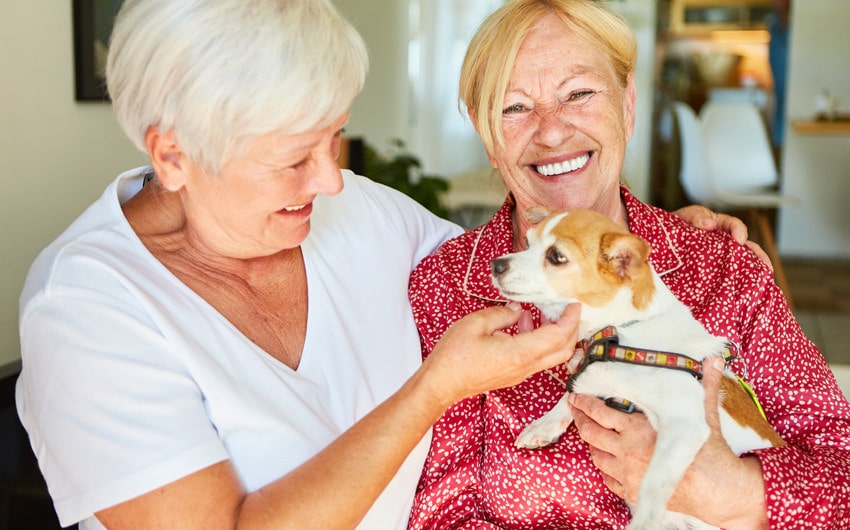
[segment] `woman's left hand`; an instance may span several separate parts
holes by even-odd
[[[740,458],[735,455],[721,434],[718,407],[719,386],[722,375],[720,370],[708,369],[703,379],[705,391],[706,418],[711,430],[711,435],[682,479],[668,504],[668,509],[695,516],[710,524],[726,528],[767,528],[762,471],[758,458],[751,456]],[[589,445],[591,459],[602,474],[605,484],[617,495],[631,502],[636,501],[640,484],[655,447],[655,432],[644,415],[639,413],[627,414],[607,406],[604,401],[590,395],[572,394],[570,400],[575,423],[580,435]]]
[[[710,231],[719,230],[726,232],[737,242],[750,248],[756,255],[763,262],[773,271],[773,266],[766,252],[755,242],[748,240],[748,230],[746,224],[739,218],[729,215],[715,212],[704,206],[698,205],[690,205],[671,212],[697,227]]]

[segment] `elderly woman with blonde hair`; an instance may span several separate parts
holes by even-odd
[[[485,20],[471,41],[461,73],[460,99],[511,195],[487,224],[449,241],[413,271],[410,294],[426,360],[446,331],[467,314],[508,303],[491,282],[491,260],[523,248],[529,223],[521,212],[540,204],[551,210],[592,209],[651,243],[650,261],[664,282],[710,332],[740,345],[740,354],[731,367],[748,382],[763,405],[767,418],[789,445],[736,455],[719,434],[717,370],[705,377],[707,419],[714,432],[678,486],[668,508],[725,528],[842,528],[850,518],[850,408],[821,354],[802,332],[767,266],[749,249],[721,233],[698,230],[674,216],[639,201],[620,181],[626,146],[634,131],[636,104],[634,73],[637,49],[634,37],[625,21],[600,2],[589,0],[511,0]],[[432,446],[413,509],[411,528],[621,529],[631,521],[626,500],[633,502],[654,446],[654,432],[643,414],[625,414],[593,396],[571,394],[574,423],[557,443],[538,449],[519,448],[513,444],[523,428],[556,405],[571,374],[561,366],[536,374],[520,384],[471,397],[454,404],[435,425]],[[541,323],[538,308],[528,307],[537,323]]]

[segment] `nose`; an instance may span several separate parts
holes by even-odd
[[[493,275],[497,277],[503,274],[508,271],[510,262],[509,258],[497,258],[491,261],[491,268]]]
[[[570,112],[559,105],[552,108],[537,109],[536,113],[538,118],[537,123],[537,130],[535,135],[539,144],[550,146],[560,146],[573,134],[574,128],[571,120],[568,114]]]
[[[310,172],[311,176],[312,192],[330,196],[338,194],[343,189],[343,182],[341,172],[335,157],[332,153],[328,152],[316,156],[313,166]]]

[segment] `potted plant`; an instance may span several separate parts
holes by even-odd
[[[422,174],[420,160],[406,150],[404,142],[398,138],[391,141],[391,155],[385,155],[379,152],[367,142],[363,141],[363,174],[373,180],[396,189],[411,197],[433,213],[444,218],[449,218],[449,212],[443,201],[444,196],[448,191],[451,184],[442,176]]]

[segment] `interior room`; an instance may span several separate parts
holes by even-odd
[[[777,189],[795,200],[770,212],[769,222],[800,325],[832,365],[846,394],[850,394],[850,212],[850,67],[848,63],[850,3],[845,0],[796,1],[791,4],[786,59],[784,116],[776,120],[776,81],[769,58],[774,0],[614,0],[610,3],[627,17],[638,38],[640,52],[636,78],[638,108],[635,135],[629,145],[623,178],[638,198],[669,210],[693,202],[679,183],[681,151],[668,105],[681,100],[697,111],[710,100],[748,101],[758,106],[769,134],[781,130],[782,141],[772,149],[779,176]],[[0,448],[0,528],[58,528],[14,411],[14,380],[21,366],[17,328],[18,297],[30,263],[122,170],[145,164],[145,158],[123,136],[105,100],[77,98],[79,65],[75,60],[72,2],[48,8],[41,2],[4,2],[0,10],[0,121],[0,168],[0,232],[4,247],[0,285]],[[501,0],[333,0],[366,38],[372,61],[365,91],[355,102],[345,135],[363,142],[371,153],[362,170],[401,153],[413,155],[420,164],[411,177],[432,176],[448,181],[448,192],[439,198],[453,219],[469,227],[483,223],[505,197],[498,175],[494,175],[472,127],[458,109],[455,85],[467,40],[481,19],[500,4]],[[747,210],[732,211],[746,218]]]

